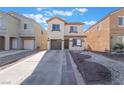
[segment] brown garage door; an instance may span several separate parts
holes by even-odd
[[[61,42],[63,42],[59,39],[55,40],[51,40],[51,49],[61,49]]]
[[[0,37],[0,50],[4,50],[4,37]]]

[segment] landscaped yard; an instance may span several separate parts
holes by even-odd
[[[124,84],[124,63],[122,62],[117,61],[115,60],[111,60],[111,59],[97,53],[90,52],[80,51],[70,51],[71,54],[74,60],[74,61],[77,65],[78,69],[82,75],[84,79],[86,84],[100,84],[111,85]]]
[[[110,82],[111,80],[111,72],[104,66],[98,63],[87,61],[85,60],[91,58],[91,56],[83,54],[82,55],[80,51],[72,51],[70,52],[73,58],[75,63],[77,64],[78,69],[82,75],[84,79],[86,84],[104,84],[106,82]]]

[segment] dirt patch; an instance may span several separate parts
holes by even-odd
[[[104,66],[95,62],[89,62],[85,60],[92,57],[91,56],[82,54],[79,54],[82,52],[78,51],[70,51],[71,54],[74,60],[74,61],[76,64],[78,68],[78,69],[83,77],[85,81],[85,83],[89,85],[90,83],[90,85],[93,84],[108,84],[105,82],[111,82],[111,72]]]

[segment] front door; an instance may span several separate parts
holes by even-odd
[[[64,40],[64,49],[69,49],[69,40],[67,39],[68,40]]]

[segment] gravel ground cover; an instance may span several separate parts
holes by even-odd
[[[86,84],[91,85],[98,84],[96,85],[101,84],[111,84],[112,79],[111,77],[111,73],[109,69],[105,66],[99,63],[97,63],[92,60],[93,61],[89,61],[86,59],[91,59],[92,57],[92,56],[85,53],[83,54],[81,54],[81,51],[70,51],[71,54],[74,60],[74,61],[77,65],[78,69],[82,75],[84,79]]]
[[[112,76],[111,77],[112,81],[111,79],[111,82],[107,82],[107,81],[102,83],[102,84],[115,85],[123,85],[124,83],[124,63],[122,62],[111,59],[99,54],[91,52],[83,52],[80,54],[84,54],[92,56],[90,59],[86,59],[86,61],[88,61],[98,63],[104,66],[110,71]]]
[[[105,52],[93,52],[99,54],[112,59],[119,61],[124,62],[124,54],[113,54]]]

